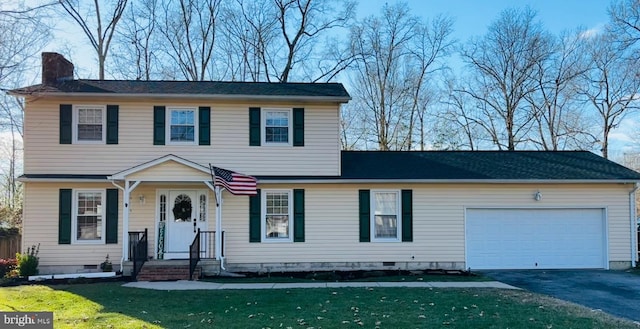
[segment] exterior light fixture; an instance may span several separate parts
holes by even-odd
[[[537,201],[541,201],[541,200],[543,196],[541,192],[539,191],[537,191],[534,195],[534,200]]]

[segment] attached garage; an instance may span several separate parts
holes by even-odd
[[[518,209],[495,208],[491,209],[469,208],[466,212],[465,230],[466,242],[466,265],[472,269],[549,269],[586,268],[608,268],[607,249],[607,239],[606,210],[601,208],[580,209],[552,208],[542,209],[536,208]]]

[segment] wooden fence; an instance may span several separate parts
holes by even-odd
[[[0,236],[0,258],[16,258],[16,253],[20,252],[21,244],[21,235],[9,235],[7,236]]]

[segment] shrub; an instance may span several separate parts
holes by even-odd
[[[0,278],[6,277],[13,270],[17,267],[17,259],[10,258],[8,259],[0,259]]]
[[[38,273],[38,268],[39,260],[38,256],[39,250],[39,243],[37,247],[34,245],[28,248],[26,253],[19,254],[21,253],[16,254],[18,265],[18,272],[21,277],[25,277],[39,274]]]

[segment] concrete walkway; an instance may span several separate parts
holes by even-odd
[[[287,289],[310,288],[333,288],[356,287],[374,288],[379,287],[400,287],[423,288],[487,288],[510,289],[521,289],[516,287],[496,281],[453,282],[329,282],[295,283],[220,283],[196,281],[179,280],[181,281],[135,282],[130,282],[122,285],[126,287],[160,290],[222,290],[245,289]]]

